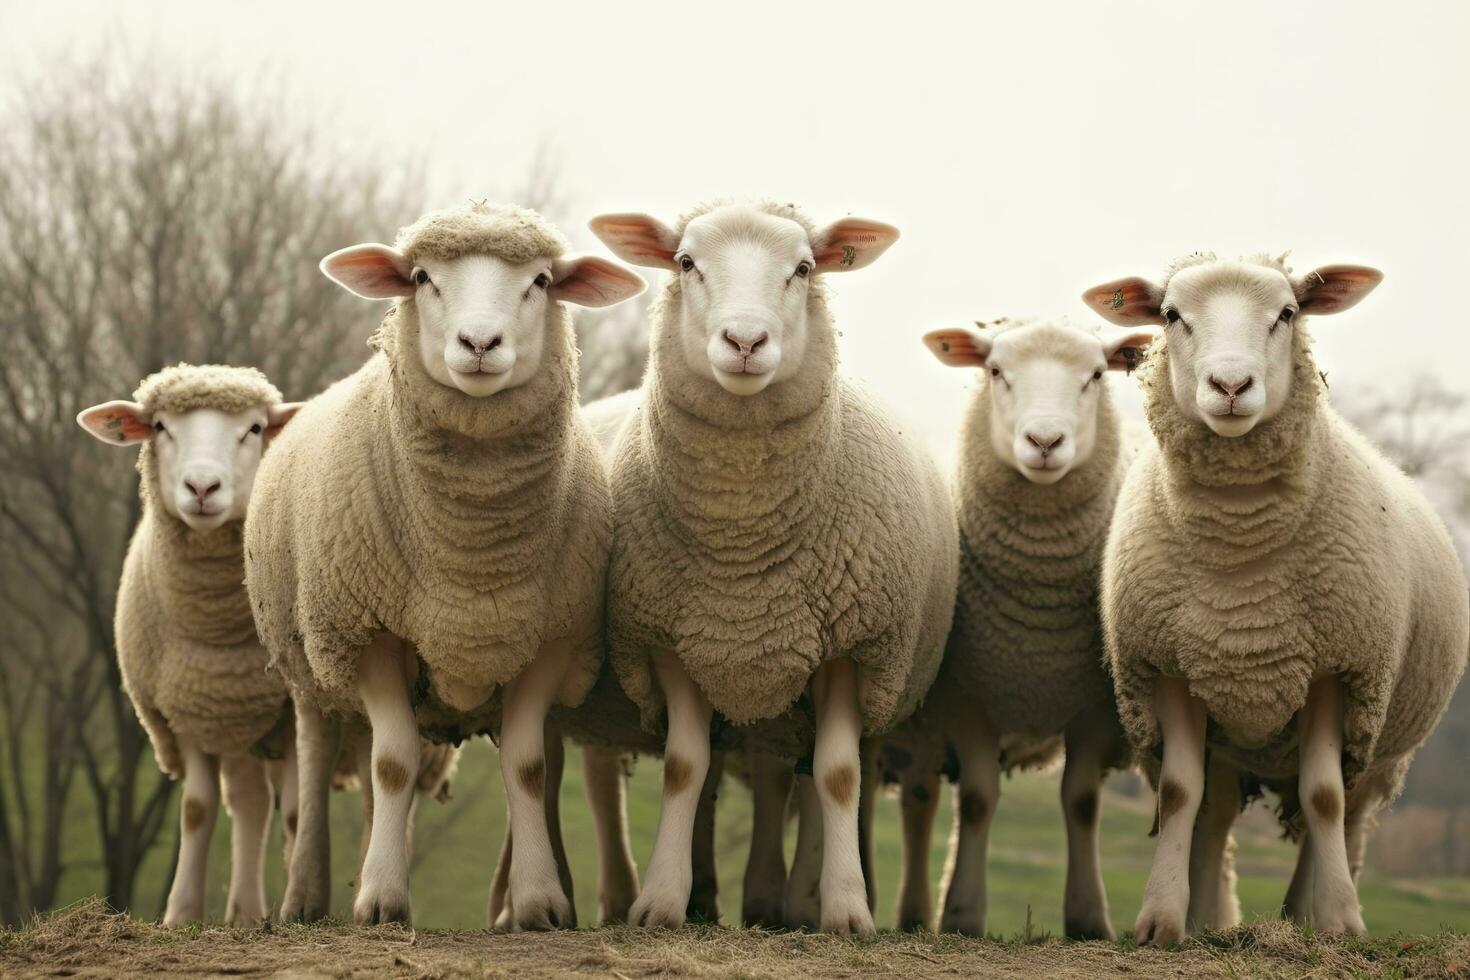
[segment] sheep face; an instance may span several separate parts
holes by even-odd
[[[858,268],[871,262],[899,237],[896,229],[880,223],[848,218],[813,233],[794,219],[746,205],[725,205],[691,219],[680,235],[647,214],[608,215],[593,219],[591,228],[619,257],[638,264],[667,269],[677,276],[682,355],[688,369],[735,394],[749,397],[800,372],[812,322],[809,301],[813,280],[819,274]]]
[[[1008,327],[1002,322],[926,333],[924,342],[941,362],[951,366],[981,368],[988,373],[989,437],[994,455],[1036,484],[1056,483],[1092,457],[1096,439],[1098,408],[1106,370],[1130,370],[1157,332],[1144,327],[1096,332],[1062,324],[1031,321]]]
[[[1295,281],[1286,272],[1285,258],[1224,261],[1205,254],[1179,262],[1163,287],[1140,277],[1115,280],[1084,292],[1083,301],[1111,322],[1122,325],[1160,324],[1166,328],[1167,379],[1175,402],[1186,416],[1197,418],[1218,435],[1237,438],[1278,413],[1290,397],[1292,381],[1292,334],[1298,314],[1332,314],[1351,308],[1381,282],[1382,273],[1369,267],[1352,265],[1324,266]]]
[[[267,443],[296,412],[298,405],[257,406],[236,413],[204,408],[183,412],[159,411],[149,414],[136,402],[113,401],[83,411],[78,418],[80,425],[99,439],[115,446],[152,442],[158,506],[194,530],[211,530],[230,521],[244,519],[255,475]]]
[[[478,398],[526,384],[540,369],[548,331],[565,329],[559,301],[592,307],[610,305],[640,293],[646,285],[640,277],[613,263],[594,257],[538,258],[516,263],[494,255],[471,253],[448,259],[426,255],[413,262],[399,249],[370,243],[339,250],[321,261],[322,272],[352,293],[371,299],[395,298],[415,303],[419,328],[418,353],[425,371],[434,381]]]

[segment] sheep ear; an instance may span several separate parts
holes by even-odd
[[[78,414],[77,423],[98,440],[114,445],[128,446],[151,440],[155,434],[152,420],[139,403],[121,400],[114,400],[88,408]]]
[[[269,408],[267,425],[263,435],[263,444],[268,447],[275,437],[279,435],[296,414],[307,403],[303,402],[290,402],[275,405]]]
[[[609,306],[633,297],[644,291],[646,283],[640,276],[618,264],[595,256],[556,259],[553,263],[553,283],[549,292],[553,299],[592,308]]]
[[[860,218],[844,218],[816,232],[812,243],[816,272],[848,271],[868,266],[885,252],[899,237],[899,230],[892,225]]]
[[[1084,302],[1094,311],[1115,325],[1129,327],[1161,324],[1163,320],[1161,308],[1162,294],[1160,289],[1150,281],[1139,277],[1131,277],[1102,284],[1084,292],[1082,296]]]
[[[1158,338],[1159,332],[1156,328],[1108,329],[1104,328],[1099,335],[1109,370],[1122,370],[1131,373],[1140,363],[1149,346]]]
[[[369,243],[356,245],[333,252],[321,261],[320,269],[329,279],[356,295],[367,299],[376,300],[413,296],[415,289],[411,278],[412,264],[402,252],[386,245]]]
[[[984,367],[992,347],[992,337],[973,327],[940,329],[926,333],[923,337],[923,342],[941,363],[953,367]]]
[[[633,265],[671,270],[677,268],[673,258],[679,248],[679,238],[674,231],[654,217],[639,213],[621,213],[596,216],[589,221],[589,228],[614,254]]]
[[[1301,313],[1318,315],[1342,312],[1354,306],[1371,292],[1383,280],[1383,272],[1370,267],[1353,265],[1333,265],[1321,267],[1304,277],[1296,290]]]

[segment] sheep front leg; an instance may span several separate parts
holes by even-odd
[[[363,801],[371,810],[371,832],[361,868],[358,892],[353,906],[355,922],[365,925],[410,921],[411,911],[408,847],[408,823],[419,764],[420,740],[409,692],[410,662],[399,639],[384,634],[361,652],[358,668],[358,690],[371,726],[371,798]]]
[[[264,861],[272,804],[272,793],[264,761],[247,754],[228,756],[221,760],[221,772],[226,808],[231,817],[231,872],[225,919],[228,924],[248,926],[262,922],[268,915],[264,875]]]
[[[1310,920],[1313,886],[1312,848],[1309,833],[1304,833],[1298,847],[1298,855],[1293,874],[1282,907],[1281,914],[1284,919],[1303,924]]]
[[[1365,931],[1347,852],[1345,824],[1345,795],[1342,768],[1344,705],[1342,687],[1336,677],[1324,677],[1313,682],[1298,721],[1301,737],[1299,791],[1308,830],[1306,845],[1312,848],[1313,881],[1312,894],[1312,916],[1315,929],[1321,933],[1363,935]]]
[[[813,773],[821,804],[823,831],[823,854],[820,892],[822,931],[843,934],[869,934],[875,931],[861,865],[858,832],[858,814],[861,773],[860,744],[862,725],[858,702],[857,665],[849,658],[840,658],[823,664],[814,674],[811,683],[816,716],[816,738]]]
[[[1189,875],[1191,840],[1204,789],[1204,745],[1206,714],[1203,703],[1191,696],[1184,679],[1159,676],[1154,685],[1154,708],[1160,726],[1164,749],[1158,798],[1158,837],[1155,856],[1135,926],[1135,941],[1139,944],[1168,945],[1184,939],[1189,901]]]
[[[296,721],[296,766],[297,778],[295,840],[291,847],[291,862],[287,888],[280,917],[286,921],[312,921],[326,916],[330,906],[330,844],[328,800],[338,744],[336,728],[314,703],[298,694],[294,698]],[[286,818],[288,826],[292,821],[289,811]]]
[[[487,904],[486,922],[489,929],[499,931],[510,931],[513,927],[512,897],[510,893],[510,871],[513,852],[513,839],[508,806],[502,845],[492,877]]]
[[[622,753],[615,749],[588,746],[582,750],[584,786],[593,818],[599,858],[598,887],[599,923],[604,924],[626,921],[631,907],[638,894],[638,876],[629,841],[626,812],[626,781]]]
[[[1066,938],[1085,940],[1114,938],[1101,867],[1098,838],[1101,788],[1106,760],[1117,752],[1111,704],[1103,710],[1091,711],[1073,721],[1064,733],[1065,762],[1061,785],[1061,799],[1067,836],[1068,859],[1064,903],[1064,929]]]
[[[784,895],[785,921],[788,928],[815,931],[820,924],[821,913],[819,889],[823,863],[823,825],[820,799],[812,775],[800,774],[795,779],[796,795],[798,806],[798,830],[794,856]]]
[[[270,766],[271,776],[276,802],[281,817],[283,869],[290,871],[298,821],[299,777],[297,763],[296,738],[293,730],[286,744],[284,758]]]
[[[504,687],[500,750],[500,762],[509,811],[510,861],[509,900],[515,927],[520,930],[543,930],[568,927],[574,922],[570,901],[563,889],[548,826],[545,799],[547,791],[546,718],[563,681],[570,658],[566,644],[545,645],[534,660]]]
[[[180,750],[184,765],[184,789],[180,812],[181,835],[178,862],[163,921],[165,926],[176,926],[204,920],[207,859],[210,840],[217,817],[220,793],[217,760],[207,755],[194,744],[180,739]]]
[[[940,931],[984,937],[988,900],[987,891],[988,832],[999,800],[1000,752],[998,736],[984,719],[972,715],[951,724],[948,734],[954,745],[959,765],[959,782],[956,788],[955,841],[950,880],[945,892]]]
[[[1190,854],[1190,897],[1187,927],[1189,931],[1225,929],[1238,924],[1240,914],[1230,853],[1230,832],[1241,807],[1242,800],[1238,770],[1216,754],[1207,761],[1204,800],[1195,822]]]
[[[765,753],[751,753],[750,759],[752,803],[753,809],[751,839],[744,878],[741,915],[744,926],[777,929],[784,924],[783,896],[786,874],[783,841],[787,810],[793,779],[793,766],[789,761]]]
[[[939,803],[940,775],[912,762],[900,773],[900,802],[902,825],[902,863],[897,925],[902,931],[919,931],[933,928],[933,909],[929,877],[929,857],[934,819]]]
[[[715,847],[715,809],[724,766],[724,752],[713,752],[696,810],[691,858],[692,872],[691,895],[685,917],[708,923],[718,923],[720,915]]]
[[[677,928],[683,924],[692,886],[691,851],[695,817],[710,758],[709,727],[713,709],[671,650],[656,653],[653,665],[668,708],[668,733],[664,759],[662,809],[654,847],[643,891],[632,906],[629,922],[637,926]]]

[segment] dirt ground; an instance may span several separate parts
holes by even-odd
[[[94,899],[47,916],[21,931],[0,931],[0,977],[316,977],[489,978],[599,977],[626,980],[654,977],[826,978],[889,975],[917,978],[968,976],[1066,977],[1350,977],[1470,977],[1470,936],[1451,933],[1420,937],[1320,942],[1281,922],[1264,922],[1191,941],[1174,950],[1134,949],[1127,943],[1065,943],[1048,938],[1002,942],[888,933],[864,940],[695,926],[675,933],[615,928],[538,935],[424,931],[395,927],[364,929],[338,924],[241,930],[211,927],[171,930],[110,912]]]

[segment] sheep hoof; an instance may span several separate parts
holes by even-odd
[[[282,904],[280,919],[284,922],[312,922],[326,917],[328,910],[328,904],[324,896],[314,893],[303,887],[289,887]]]
[[[574,927],[574,919],[570,904],[558,885],[542,889],[513,889],[513,913],[516,931],[548,931]]]
[[[868,907],[865,886],[859,881],[855,888],[833,889],[821,901],[821,930],[826,933],[841,935],[872,935],[875,931],[871,912]]]
[[[1314,910],[1313,923],[1315,931],[1319,934],[1337,936],[1366,936],[1366,930],[1359,910],[1354,907],[1328,910],[1324,909]]]
[[[742,923],[747,928],[780,929],[785,925],[783,902],[780,896],[762,896],[747,894],[743,902],[742,913]]]
[[[1134,939],[1137,945],[1168,946],[1177,944],[1183,940],[1186,933],[1184,915],[1180,912],[1167,909],[1156,903],[1146,903],[1135,924]]]
[[[1077,941],[1088,941],[1099,940],[1111,942],[1116,938],[1111,924],[1105,918],[1091,915],[1065,915],[1064,920],[1064,934],[1067,939]]]
[[[354,904],[354,920],[358,925],[371,926],[392,923],[410,923],[410,899],[406,890],[391,887],[373,888],[363,888]]]
[[[985,938],[985,917],[984,912],[976,909],[956,907],[946,909],[942,917],[940,931],[946,933],[956,933],[975,938]]]
[[[629,924],[639,927],[677,929],[684,925],[687,900],[682,900],[675,894],[673,889],[663,888],[650,884],[643,892],[630,910]]]

